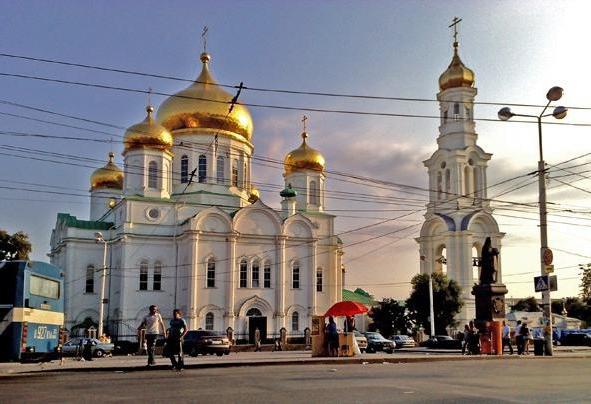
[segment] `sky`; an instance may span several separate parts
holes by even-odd
[[[439,76],[448,66],[452,53],[451,19],[460,16],[459,38],[462,61],[476,73],[477,101],[496,104],[475,106],[475,117],[494,120],[477,122],[478,144],[493,156],[488,169],[488,185],[536,170],[538,157],[536,124],[495,121],[498,109],[508,103],[544,105],[546,91],[556,84],[566,89],[561,104],[572,107],[563,123],[590,124],[591,57],[581,43],[591,36],[590,5],[584,1],[295,1],[57,1],[3,1],[0,19],[0,53],[59,60],[192,79],[200,72],[201,30],[208,25],[207,49],[212,55],[211,68],[219,83],[254,87],[435,100]],[[127,127],[144,119],[146,95],[0,76],[0,188],[0,229],[28,232],[33,244],[32,259],[47,260],[50,236],[58,212],[66,212],[84,219],[89,214],[89,176],[113,147],[120,167],[122,146],[117,141]],[[325,155],[327,169],[426,188],[428,175],[422,163],[436,150],[438,119],[309,112],[309,143]],[[552,297],[578,295],[579,264],[591,262],[591,200],[591,181],[585,172],[591,164],[590,126],[555,125],[551,116],[544,128],[544,150],[546,162],[553,165],[584,155],[550,170],[548,198],[550,203],[549,244],[553,249],[559,290]],[[395,234],[345,248],[346,288],[360,287],[379,297],[407,298],[411,279],[419,270],[418,235],[424,212],[417,213],[341,237],[347,245],[397,230]],[[539,235],[536,206],[517,210],[494,202],[495,216],[505,236],[502,251],[503,278],[511,297],[534,296],[533,277],[539,274]],[[412,194],[339,181],[329,175],[327,207],[338,211],[337,233],[402,215],[394,209],[418,210],[424,205],[427,193],[418,191]],[[20,74],[173,93],[187,86],[182,82],[34,62],[0,56],[0,73]],[[243,91],[242,102],[286,106],[438,116],[438,103],[353,99]],[[251,107],[255,128],[254,136],[255,154],[280,159],[300,144],[301,112]],[[504,193],[499,200],[535,204],[538,194],[536,178],[529,176],[489,190],[489,198]],[[256,182],[282,185],[282,169],[254,165],[252,176]],[[13,136],[7,131],[114,140],[113,144]],[[6,101],[103,122],[115,127],[107,127],[17,107]],[[34,154],[30,149],[79,156],[84,167],[62,164],[73,160]],[[262,201],[278,209],[280,199],[276,191],[262,189]],[[373,196],[405,198],[403,205],[368,201]],[[540,107],[511,107],[517,113],[537,114]],[[152,96],[156,108],[165,97]],[[64,127],[30,118],[79,127]],[[352,199],[342,192],[357,193]]]

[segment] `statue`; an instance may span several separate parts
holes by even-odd
[[[491,238],[487,237],[481,252],[481,260],[480,285],[496,283],[496,275],[497,271],[495,267],[495,259],[499,254],[498,249],[492,247],[491,242]]]

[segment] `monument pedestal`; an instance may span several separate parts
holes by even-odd
[[[508,291],[505,285],[500,283],[486,284],[474,285],[471,293],[475,296],[476,316],[474,323],[475,327],[479,330],[481,343],[481,353],[490,354],[502,355],[502,322],[505,318],[505,305],[504,296]]]

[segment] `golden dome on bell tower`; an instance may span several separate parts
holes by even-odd
[[[109,152],[109,162],[104,166],[94,171],[90,178],[91,191],[99,189],[110,189],[123,190],[123,181],[124,173],[114,162],[114,152]]]
[[[308,134],[304,131],[301,135],[303,140],[302,144],[296,149],[287,154],[284,160],[284,165],[285,175],[302,170],[310,170],[323,172],[325,167],[325,159],[319,151],[308,146],[306,139],[308,138]]]
[[[462,87],[473,87],[475,80],[475,75],[473,71],[464,65],[459,56],[458,51],[458,42],[454,42],[454,54],[450,64],[444,73],[439,77],[439,86],[441,91],[451,88]]]
[[[131,150],[144,148],[170,151],[173,144],[173,138],[169,131],[164,127],[156,122],[152,115],[155,109],[149,105],[146,108],[147,116],[143,121],[128,128],[124,136],[124,155]]]
[[[215,80],[210,72],[209,65],[211,58],[210,54],[203,52],[200,57],[202,64],[202,71],[196,80],[188,87],[165,100],[158,109],[157,120],[170,131],[197,128],[220,131],[222,135],[227,134],[238,139],[243,139],[250,142],[253,134],[253,123],[251,115],[247,108],[239,103],[235,103],[230,113],[230,106],[234,96],[226,91]]]

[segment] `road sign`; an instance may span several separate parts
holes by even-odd
[[[543,252],[543,261],[545,265],[551,265],[553,261],[553,253],[551,249],[549,248],[545,248]]]
[[[545,271],[548,275],[549,274],[554,272],[554,265],[546,265],[545,267]]]
[[[550,291],[557,291],[557,276],[553,275],[555,276],[549,276],[549,285]]]
[[[547,291],[548,289],[548,276],[537,276],[539,277],[534,277],[534,282],[535,292],[540,292]]]

